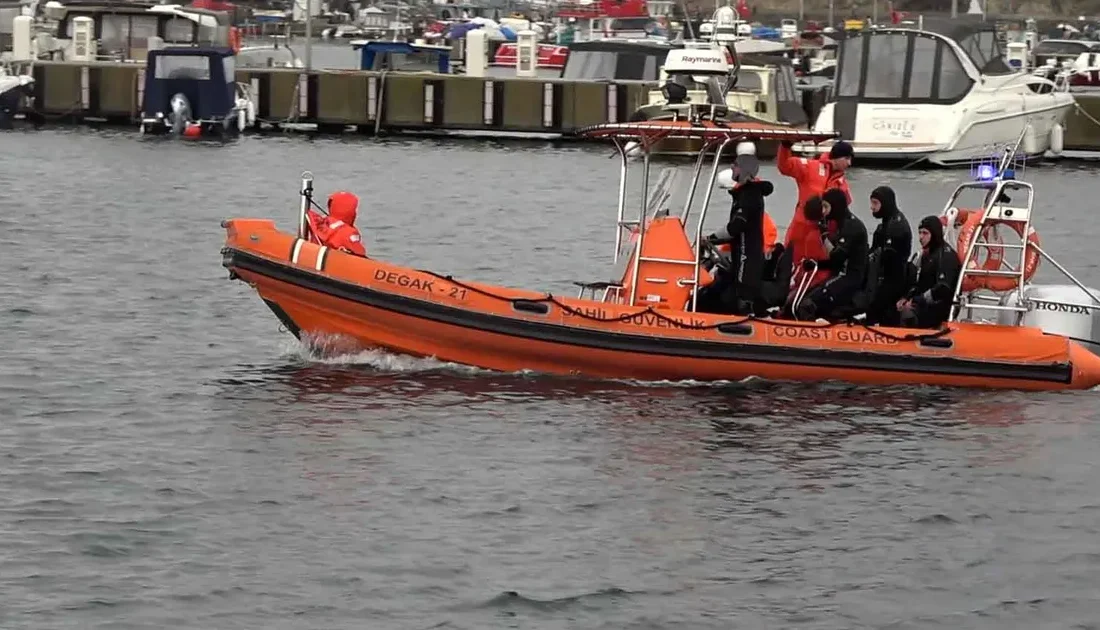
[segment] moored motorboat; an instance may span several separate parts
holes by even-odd
[[[231,49],[192,47],[171,47],[149,51],[145,75],[140,130],[141,134],[168,134],[191,138],[207,135],[224,136],[237,134],[256,123],[256,109],[251,97],[249,87],[235,82],[234,53]]]
[[[860,160],[924,163],[942,166],[965,165],[988,156],[993,149],[1010,144],[1022,130],[1026,132],[1022,153],[1032,158],[1063,151],[1064,120],[1076,101],[1064,81],[1055,81],[1012,68],[1004,59],[992,23],[961,20],[925,20],[916,28],[896,26],[866,30],[842,40],[831,98],[820,111],[813,126],[814,130],[836,132],[853,146]],[[811,153],[820,147],[794,147],[797,152]]]
[[[733,49],[717,45],[691,46],[685,44],[684,48],[670,50],[659,72],[659,87],[650,91],[649,102],[631,115],[630,121],[686,119],[690,108],[697,105],[715,106],[710,119],[734,122],[752,121],[798,128],[806,128],[809,119],[798,100],[793,71],[788,60],[746,58],[739,54],[735,61]],[[651,154],[697,156],[702,139],[695,138],[684,140],[666,140],[651,150]],[[758,148],[758,155],[773,158],[779,146],[773,142]],[[631,157],[641,157],[636,143],[627,149]]]
[[[31,75],[13,75],[7,74],[3,67],[0,67],[0,129],[12,128],[12,123],[20,109],[20,103],[26,98],[33,98],[34,80]]]
[[[1032,186],[1004,177],[960,186],[944,213],[951,216],[963,191],[985,193],[987,202],[973,221],[967,213],[967,246],[952,319],[939,330],[921,330],[868,326],[856,320],[824,323],[698,312],[694,289],[713,282],[705,262],[719,256],[701,233],[722,157],[731,143],[752,140],[826,141],[834,135],[755,122],[713,122],[698,115],[689,120],[602,124],[578,131],[583,137],[612,139],[622,160],[614,261],[621,273],[609,282],[581,283],[578,297],[568,298],[533,291],[494,286],[336,251],[311,241],[305,216],[312,203],[312,176],[304,175],[298,234],[282,232],[268,219],[229,219],[222,223],[228,233],[222,259],[231,276],[251,285],[289,331],[300,339],[336,338],[350,341],[342,347],[369,347],[491,369],[653,380],[735,380],[750,377],[806,381],[839,380],[875,385],[918,384],[1037,390],[1078,389],[1100,385],[1100,358],[1085,346],[1094,342],[1090,316],[1100,305],[1095,293],[1076,281],[1070,289],[1029,286],[1035,256],[1047,257],[1031,234]],[[627,142],[638,141],[645,149],[668,137],[699,138],[703,144],[682,212],[674,212],[649,200],[649,153],[644,154],[640,211],[637,220],[626,219]],[[994,225],[1006,226],[1023,235],[1019,248],[988,236]],[[709,155],[715,155],[699,209],[695,203],[701,174]],[[1020,269],[1009,269],[1005,251],[1020,251]],[[1085,302],[1064,299],[1075,290],[1090,300]],[[994,321],[981,320],[976,311],[997,313]],[[1018,200],[1009,208],[1003,192]],[[1010,279],[1018,280],[1011,290],[1002,291]],[[695,236],[688,237],[689,223],[695,223]]]

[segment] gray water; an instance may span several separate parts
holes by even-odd
[[[755,382],[716,385],[624,383],[490,373],[375,353],[318,361],[298,347],[246,284],[229,281],[221,263],[223,217],[270,216],[292,229],[300,170],[313,170],[320,194],[346,187],[362,196],[364,233],[372,256],[470,278],[565,292],[573,280],[604,278],[610,256],[616,165],[605,148],[516,143],[251,137],[225,145],[140,139],[134,131],[45,130],[0,134],[0,331],[0,628],[390,629],[457,628],[1100,628],[1100,489],[1096,483],[1100,433],[1097,392],[1036,394]],[[1030,171],[1042,204],[1037,225],[1047,249],[1096,286],[1095,166],[1069,164]],[[881,182],[893,184],[912,223],[939,210],[959,171],[884,173],[856,169],[851,178],[860,216],[869,221],[864,199]],[[790,218],[794,191],[767,166],[779,189],[768,202],[780,225]]]

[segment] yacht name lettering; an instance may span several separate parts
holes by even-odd
[[[890,135],[899,136],[905,138],[911,138],[915,130],[916,126],[915,121],[904,119],[876,119],[873,123],[873,127],[874,131],[885,132]]]
[[[388,272],[384,270],[376,270],[374,276],[375,280],[384,282],[402,287],[411,288],[431,292],[433,291],[433,280],[425,280],[394,272]]]
[[[1078,314],[1090,314],[1090,309],[1084,306],[1065,304],[1060,304],[1041,302],[1034,302],[1034,310],[1039,310]]]
[[[675,318],[671,318],[651,313],[641,313],[630,317],[626,322],[633,325],[654,327],[661,328],[675,328],[696,327],[705,325],[705,320],[692,318],[686,320]]]

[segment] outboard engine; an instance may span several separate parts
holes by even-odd
[[[1086,345],[1091,351],[1100,354],[1100,304],[1077,285],[1029,285],[1024,288],[1024,301],[1028,309],[1023,315],[1020,325],[1037,327],[1047,333],[1069,337]],[[1006,310],[1000,314],[1001,324],[1012,325],[1016,314]],[[1002,299],[1004,306],[1016,306],[1016,293],[1012,292]],[[1100,299],[1100,291],[1089,286],[1089,292]]]
[[[174,94],[170,101],[170,107],[171,111],[168,118],[170,123],[172,133],[178,135],[183,134],[187,126],[192,120],[192,116],[191,107],[189,101],[185,95],[181,93]]]

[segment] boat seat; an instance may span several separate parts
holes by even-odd
[[[645,229],[637,277],[637,287],[633,305],[644,305],[660,309],[683,309],[690,299],[694,289],[694,272],[696,261],[695,247],[688,238],[678,217],[663,216],[654,218]],[[632,289],[632,274],[638,249],[636,239],[634,250],[627,262],[623,276],[621,294],[627,302]],[[713,276],[705,268],[699,267],[699,288],[704,287],[713,282]]]
[[[591,291],[594,300],[597,291],[608,291],[613,294],[617,293],[621,288],[620,283],[612,281],[580,282],[574,281],[573,284],[579,287],[577,299],[585,299],[585,291]]]
[[[576,286],[586,289],[599,290],[614,287],[618,287],[620,283],[614,282],[605,282],[601,281],[595,282],[575,282],[572,283]]]

